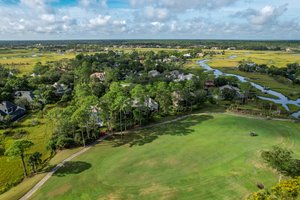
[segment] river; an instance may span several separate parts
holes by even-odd
[[[236,77],[242,82],[248,82],[254,87],[262,92],[267,93],[277,98],[272,98],[259,96],[257,97],[263,100],[274,102],[274,103],[282,105],[287,111],[290,111],[288,105],[294,105],[299,107],[299,111],[295,113],[292,114],[292,116],[296,118],[300,118],[300,98],[299,98],[296,100],[290,100],[289,98],[282,94],[278,92],[271,90],[266,90],[264,86],[260,85],[250,81],[245,77],[238,75],[234,74],[224,73],[221,71],[217,69],[214,69],[207,64],[207,63],[209,60],[210,59],[207,59],[199,61],[199,65],[204,69],[207,71],[209,71],[213,72],[216,77],[223,76],[232,76]],[[229,58],[233,57],[234,56],[232,56]],[[234,57],[235,58],[236,58],[236,56]]]

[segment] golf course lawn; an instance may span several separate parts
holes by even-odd
[[[298,158],[300,154],[300,146],[296,144],[300,143],[300,125],[292,122],[260,120],[227,114],[216,114],[208,115],[204,114],[191,117],[180,121],[143,130],[132,132],[125,136],[114,138],[98,144],[86,153],[78,157],[61,169],[39,190],[34,195],[31,199],[71,199],[193,199],[242,199],[252,192],[257,191],[256,183],[261,182],[267,187],[274,185],[278,180],[278,175],[264,164],[260,156],[261,150],[268,149],[275,144],[292,149]],[[260,136],[256,137],[248,136],[252,130]]]

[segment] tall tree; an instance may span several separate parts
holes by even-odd
[[[27,150],[34,145],[34,143],[28,140],[16,140],[11,146],[5,153],[6,157],[7,156],[13,157],[20,156],[22,163],[24,171],[25,176],[27,176],[28,175],[25,162],[24,160],[25,158],[25,154],[26,150]]]

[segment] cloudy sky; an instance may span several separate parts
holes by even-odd
[[[77,0],[73,1],[69,0],[0,0],[0,40],[49,39],[300,39],[300,0]]]

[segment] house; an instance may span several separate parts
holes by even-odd
[[[188,54],[184,54],[183,57],[187,58],[191,58],[192,57],[190,53],[186,53]]]
[[[3,101],[0,105],[0,121],[4,121],[3,120],[5,116],[9,116],[11,117],[11,121],[15,121],[19,119],[25,115],[26,111],[26,109],[16,105],[8,101]]]
[[[16,91],[14,94],[14,98],[17,99],[26,99],[29,103],[33,101],[34,97],[33,93],[30,91]]]
[[[226,49],[228,50],[236,50],[236,47],[230,47],[228,48]]]
[[[90,78],[99,79],[101,81],[105,81],[105,72],[97,72],[92,74],[91,73]]]
[[[181,74],[178,70],[174,70],[170,72],[169,75],[166,76],[169,78],[175,79],[179,77],[178,76]]]
[[[158,111],[159,109],[159,104],[151,98],[147,98],[149,99],[146,99],[145,104],[151,111]]]
[[[95,122],[95,124],[99,126],[99,127],[103,127],[104,126],[104,122],[99,118],[99,114],[100,110],[95,106],[91,106],[91,117],[94,118]]]
[[[178,107],[180,102],[180,101],[184,100],[183,99],[181,95],[178,91],[174,91],[172,94],[172,98],[173,106]]]
[[[199,58],[204,57],[204,54],[202,53],[197,53],[197,57]]]
[[[66,93],[70,93],[71,92],[71,88],[70,88],[64,84],[60,83],[55,82],[57,83],[55,83],[51,86],[55,88],[55,94],[58,96],[62,96]]]
[[[188,80],[192,80],[193,77],[195,77],[195,75],[190,73],[186,75],[185,74],[178,71],[178,70],[174,70],[172,71],[167,75],[165,76],[168,78],[172,79],[176,82],[184,81]]]
[[[195,75],[190,73],[186,75],[182,74],[179,74],[177,78],[178,79],[173,80],[176,82],[184,81],[188,80],[192,80],[193,77],[195,77]]]
[[[241,93],[239,88],[231,86],[232,85],[225,85],[220,87],[219,86],[220,91],[223,91],[225,89],[235,90],[238,98],[244,98],[244,95]]]
[[[184,75],[184,80],[192,80],[193,77],[195,77],[195,75],[190,73],[186,75]]]
[[[155,112],[153,111],[158,111],[159,107],[159,104],[151,98],[146,98],[143,105],[139,104],[138,100],[133,100],[132,105],[132,107],[136,107],[135,108],[139,107],[144,106],[148,108],[150,109],[148,110]]]
[[[175,57],[177,56],[171,55],[170,58],[171,61],[176,62],[180,61],[182,59]]]
[[[152,77],[156,77],[160,76],[160,72],[159,72],[156,70],[152,70],[148,72],[148,75]]]
[[[210,87],[211,88],[215,87],[214,82],[215,81],[209,80],[205,82],[205,88],[207,91]]]
[[[292,49],[290,48],[286,48],[286,52],[292,52]]]
[[[170,58],[165,58],[161,61],[166,63],[167,62],[171,62],[173,60]]]

